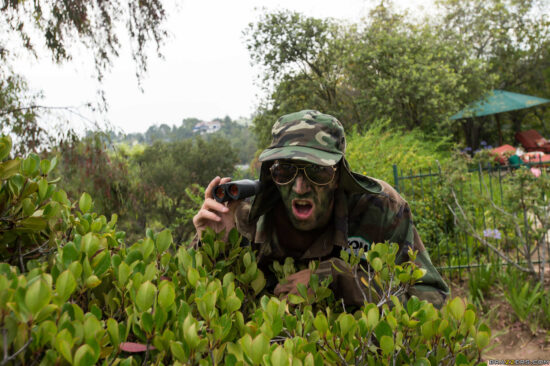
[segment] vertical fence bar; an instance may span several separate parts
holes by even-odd
[[[414,181],[412,169],[410,169],[409,174],[411,185],[411,195],[413,202],[415,197],[414,192]]]
[[[503,196],[502,181],[502,168],[500,165],[498,170],[499,174],[499,181],[500,197],[501,200],[500,203],[502,206],[504,202]]]
[[[436,212],[435,201],[435,196],[433,186],[433,178],[431,168],[430,166],[429,171],[430,188],[431,194],[431,200],[432,212],[435,216]],[[438,240],[437,245],[438,261],[440,265],[441,263],[440,243],[440,242]]]
[[[399,194],[400,191],[399,186],[399,178],[397,164],[396,166],[394,163],[393,168],[394,186],[396,190]]]

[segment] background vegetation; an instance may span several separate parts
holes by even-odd
[[[433,322],[421,328],[423,340],[436,339],[447,347],[475,345],[463,353],[473,363],[490,333],[476,316],[461,324],[462,315],[475,309],[461,302],[438,314],[419,304],[384,311],[386,325],[378,333],[371,328],[374,315],[367,306],[353,318],[361,325],[347,329],[351,320],[347,315],[319,314],[308,308],[284,319],[287,332],[298,339],[295,343],[276,338],[281,332],[263,329],[284,310],[279,300],[266,298],[254,304],[243,301],[257,289],[249,285],[254,274],[242,272],[246,251],[224,252],[213,237],[209,254],[176,249],[194,235],[191,218],[201,204],[205,186],[215,175],[254,176],[254,154],[269,145],[271,127],[279,116],[302,109],[317,109],[337,116],[348,131],[347,156],[354,170],[392,182],[392,164],[411,172],[438,170],[438,161],[448,180],[425,199],[408,198],[417,214],[417,227],[424,241],[438,246],[431,257],[453,265],[466,265],[458,254],[457,236],[476,234],[483,240],[470,240],[467,259],[491,252],[489,243],[504,251],[519,245],[527,254],[544,243],[545,226],[537,226],[536,215],[545,218],[549,177],[537,180],[524,169],[507,177],[503,198],[489,199],[480,194],[453,197],[451,188],[465,180],[469,160],[461,161],[454,151],[465,147],[471,152],[486,146],[513,142],[514,132],[534,128],[549,137],[550,108],[531,108],[493,117],[451,121],[449,116],[494,88],[550,98],[550,32],[547,0],[437,0],[437,15],[421,18],[397,11],[385,0],[357,25],[285,11],[264,14],[245,30],[246,43],[265,93],[249,126],[225,116],[220,132],[199,136],[193,133],[197,118],[184,118],[179,126],[155,125],[142,135],[94,131],[80,137],[68,128],[44,128],[43,119],[52,116],[52,109],[40,104],[41,96],[31,92],[26,79],[11,68],[20,54],[35,54],[35,44],[45,38],[47,53],[61,64],[69,59],[75,47],[88,46],[100,82],[120,47],[118,39],[126,30],[134,44],[137,75],[147,70],[147,44],[159,51],[165,35],[163,30],[164,10],[161,1],[141,1],[127,9],[111,3],[51,1],[43,2],[8,1],[0,11],[5,30],[19,39],[16,46],[0,41],[0,132],[12,136],[13,144],[4,141],[1,150],[2,265],[0,281],[5,362],[39,353],[49,362],[94,363],[99,359],[122,363],[120,342],[133,341],[145,347],[138,361],[193,359],[196,363],[211,361],[283,364],[290,354],[305,364],[322,362],[308,359],[305,353],[323,343],[326,360],[358,360],[352,349],[372,346],[381,363],[399,357],[397,338],[387,339],[387,326],[407,336],[416,332],[411,321]],[[521,277],[511,269],[497,278],[485,267],[470,273],[468,289],[471,300],[486,311],[496,288],[512,309],[513,319],[524,323],[535,336],[547,332],[550,326],[548,283],[539,276]],[[220,272],[215,259],[223,252],[237,267]],[[493,236],[487,239],[479,226],[470,231],[467,222],[488,222]],[[266,360],[246,351],[253,342],[269,355]],[[243,287],[240,295],[225,275],[233,271]],[[467,211],[461,221],[447,211],[458,204]],[[320,339],[306,339],[304,328],[314,326]],[[209,258],[213,267],[201,271],[200,258]],[[448,362],[462,363],[458,349]],[[237,164],[253,166],[250,171],[237,171]],[[440,362],[442,356],[433,350],[431,362]],[[506,240],[497,239],[494,229],[506,235]],[[515,215],[499,217],[499,209]],[[195,331],[180,335],[182,326]],[[38,33],[25,31],[36,24]],[[330,319],[330,333],[322,317]],[[430,353],[422,347],[412,351]],[[64,334],[53,339],[49,333]]]

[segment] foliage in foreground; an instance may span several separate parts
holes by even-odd
[[[490,330],[477,318],[475,308],[457,297],[439,311],[430,304],[412,297],[404,307],[389,290],[386,297],[389,302],[370,303],[352,313],[341,308],[326,286],[313,276],[309,292],[302,286],[298,294],[281,300],[265,292],[263,274],[257,268],[254,253],[247,247],[241,247],[236,230],[229,234],[229,243],[222,242],[210,230],[203,238],[203,246],[197,250],[176,246],[168,229],[157,234],[148,230],[145,238],[125,246],[123,232],[116,232],[116,216],[110,221],[92,211],[92,198],[84,193],[76,205],[46,177],[53,166],[50,161],[31,156],[26,159],[5,160],[0,164],[2,219],[0,229],[3,261],[9,260],[20,267],[0,263],[0,316],[2,362],[89,365],[100,363],[107,365],[160,364],[254,364],[277,365],[367,364],[474,364],[480,360],[480,351],[489,344]],[[373,279],[379,286],[389,288],[413,283],[416,269],[413,263],[395,266],[396,246],[378,244],[365,256]],[[1,139],[0,158],[6,159],[10,148],[10,139]],[[43,253],[39,258],[32,259],[34,253]]]

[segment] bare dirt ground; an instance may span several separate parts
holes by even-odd
[[[548,360],[545,364],[550,365],[550,331],[542,328],[536,330],[534,335],[527,325],[515,320],[514,311],[503,296],[496,293],[493,297],[486,299],[483,310],[480,310],[480,315],[484,316],[491,328],[492,334],[492,340],[490,345],[483,354],[483,361],[496,360],[504,361],[525,360]],[[468,297],[468,285],[466,281],[461,283],[451,283],[452,292],[452,296]]]

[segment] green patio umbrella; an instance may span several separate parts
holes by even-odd
[[[473,102],[457,113],[449,119],[454,120],[465,118],[477,117],[515,110],[533,107],[534,106],[550,102],[550,99],[546,99],[527,95],[499,90],[493,90],[486,95],[483,99]]]
[[[504,112],[528,108],[550,102],[550,99],[541,98],[502,90],[493,90],[485,95],[485,97],[477,101],[471,103],[450,118],[452,120],[456,120],[464,118],[468,118],[479,117],[489,115],[494,115],[498,126],[499,138],[499,142],[502,146],[502,135],[500,121],[498,114]]]

